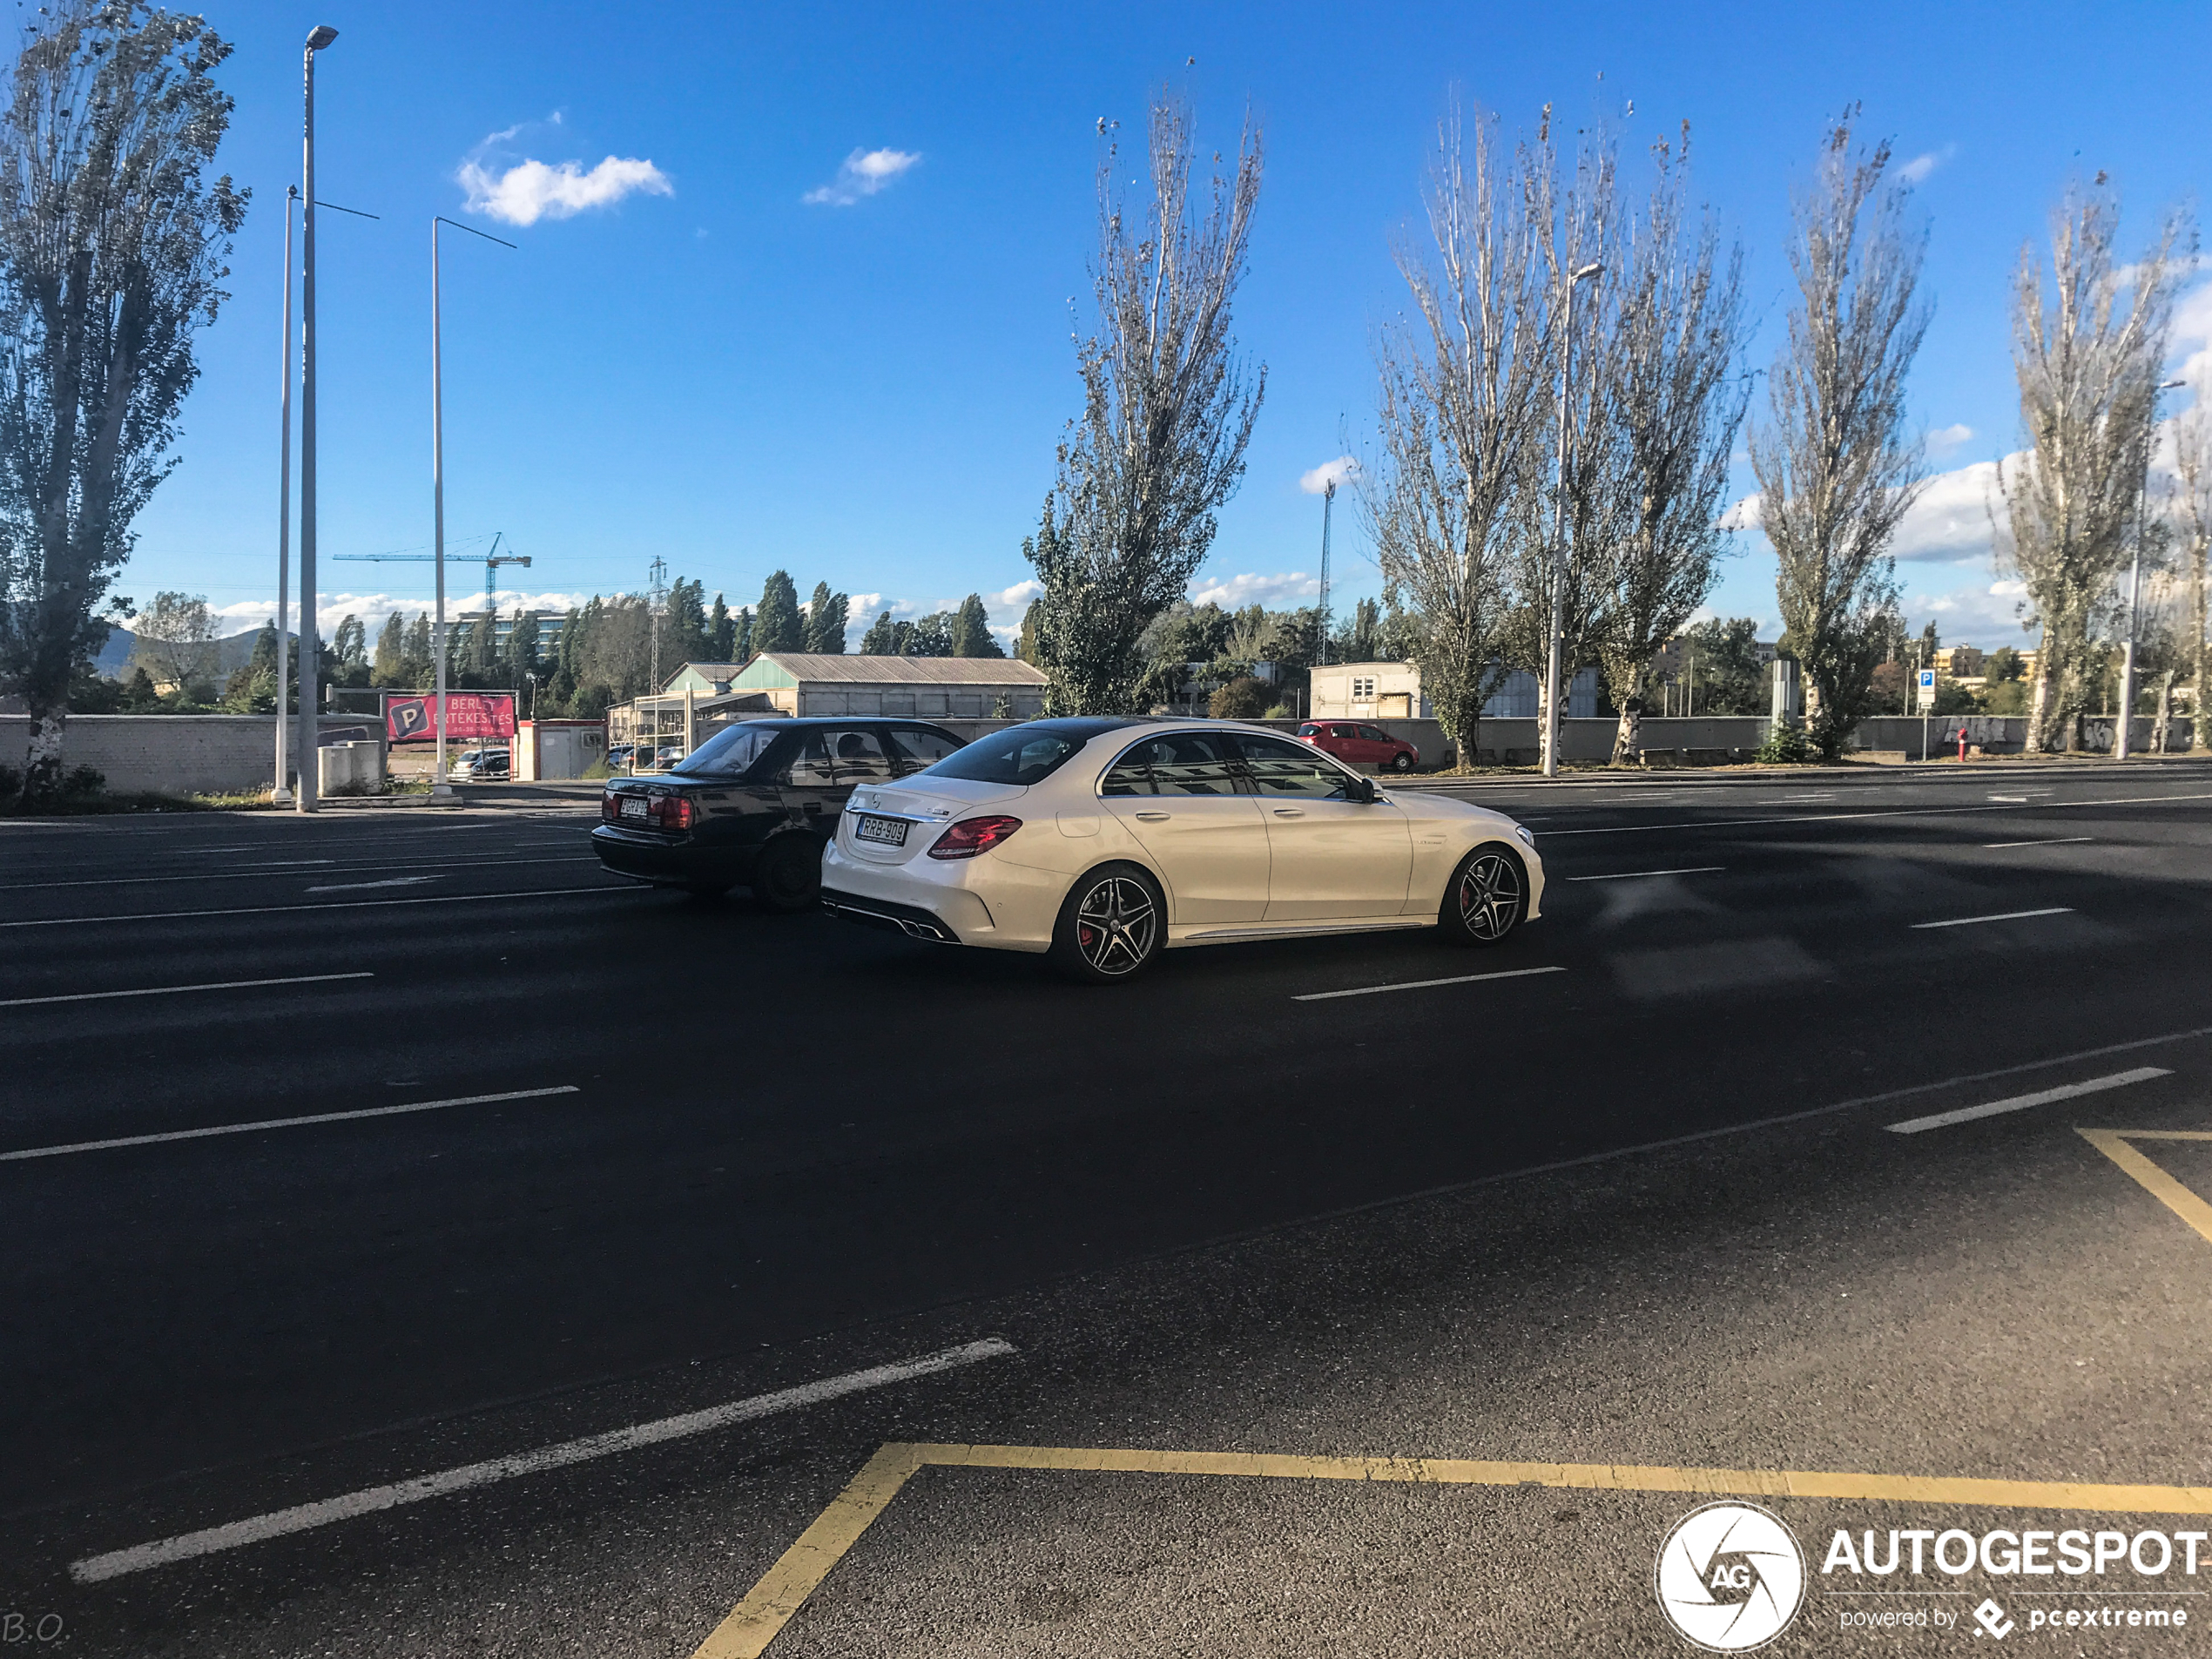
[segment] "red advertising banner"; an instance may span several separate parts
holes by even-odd
[[[446,694],[446,732],[448,741],[513,738],[516,732],[515,700],[513,693],[449,692]],[[387,694],[382,698],[389,742],[435,740],[436,694]]]

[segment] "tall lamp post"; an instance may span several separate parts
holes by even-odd
[[[302,308],[303,333],[300,435],[300,558],[298,720],[299,781],[295,806],[304,814],[316,809],[319,784],[318,681],[315,568],[316,538],[316,307],[314,146],[314,54],[334,42],[338,31],[327,25],[318,25],[306,39],[304,56],[305,110],[303,152],[303,253]]]
[[[442,216],[434,216],[432,227],[434,522],[435,621],[434,629],[435,739],[432,796],[450,796],[451,791],[447,774],[447,644],[446,641],[442,389],[442,319],[439,227],[445,224],[513,250],[516,246]],[[484,626],[489,630],[493,624],[492,604],[489,596]]]
[[[2128,628],[2124,645],[2120,702],[2115,743],[2115,758],[2125,759],[2131,753],[2132,715],[2136,687],[2135,658],[2139,623],[2141,551],[2147,522],[2148,468],[2155,429],[2157,394],[2187,386],[2185,380],[2177,379],[2160,383],[2153,388],[2151,407],[2148,409],[2142,449],[2138,507],[2138,529],[2132,562]]]
[[[1332,478],[1324,485],[1325,509],[1317,608],[1318,639],[1318,660],[1323,666],[1328,663],[1330,615],[1331,513],[1337,484]]]
[[[1602,266],[1594,262],[1575,271],[1568,281],[1561,343],[1560,421],[1554,556],[1552,560],[1549,628],[1547,658],[1542,772],[1547,779],[1557,776],[1560,733],[1564,586],[1566,570],[1566,476],[1568,447],[1569,403],[1573,315],[1575,293],[1582,281],[1598,277]]]
[[[293,206],[299,198],[298,186],[287,186],[286,206],[280,377],[280,458],[279,583],[276,620],[276,675],[273,802],[289,805],[293,798],[289,785],[287,705],[291,676],[287,649],[291,469],[291,395],[293,379]]]

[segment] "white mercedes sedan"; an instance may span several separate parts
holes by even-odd
[[[1505,815],[1433,791],[1387,791],[1314,748],[1261,727],[1212,720],[1087,717],[1035,720],[981,738],[920,772],[893,783],[864,784],[851,794],[821,867],[821,901],[829,913],[927,941],[1050,954],[1073,977],[1097,984],[1128,981],[1166,948],[1320,934],[1437,927],[1455,944],[1496,945],[1539,913],[1544,875],[1529,832]]]

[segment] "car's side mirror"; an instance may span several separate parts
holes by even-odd
[[[1379,799],[1379,792],[1372,780],[1364,776],[1354,776],[1346,781],[1346,799],[1350,801],[1365,804],[1373,802]]]

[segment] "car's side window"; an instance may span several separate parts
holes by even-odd
[[[1378,728],[1363,725],[1358,728],[1358,734],[1363,739],[1373,742],[1387,742],[1391,741],[1387,735]]]
[[[1239,732],[1235,739],[1243,755],[1246,771],[1262,795],[1345,799],[1348,774],[1314,751],[1283,739]]]
[[[800,787],[829,787],[834,780],[830,753],[820,730],[808,731],[777,772],[777,781],[785,786]]]
[[[957,751],[961,745],[947,735],[925,730],[900,728],[892,732],[889,738],[894,759],[894,771],[898,776],[906,776],[933,765]]]
[[[833,760],[835,780],[840,786],[887,781],[892,776],[892,765],[880,732],[870,730],[829,731],[823,740]]]
[[[1108,795],[1154,794],[1163,796],[1227,795],[1239,792],[1235,770],[1223,741],[1207,734],[1183,733],[1147,739],[1125,752],[1107,774],[1101,792]]]

